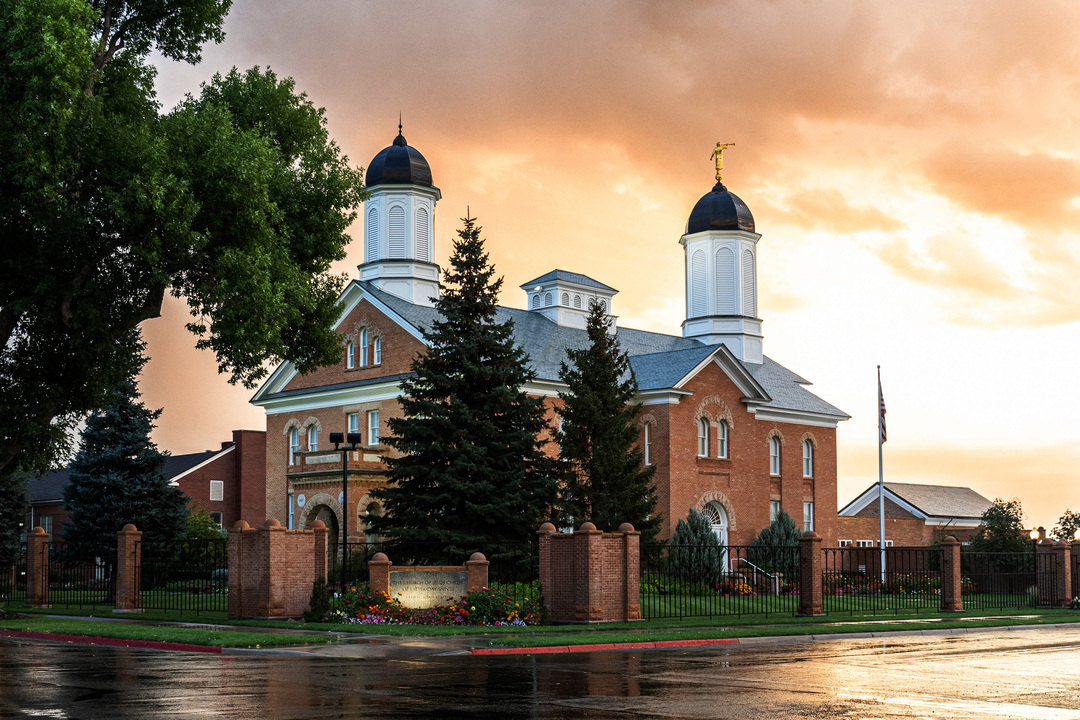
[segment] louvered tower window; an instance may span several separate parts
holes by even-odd
[[[706,285],[707,281],[706,272],[706,260],[704,251],[698,250],[693,253],[691,261],[691,317],[701,317],[707,315]]]
[[[399,206],[390,207],[389,216],[389,252],[388,256],[391,258],[405,258],[405,212],[403,207]]]
[[[742,291],[742,315],[750,317],[756,317],[755,298],[756,296],[755,289],[754,257],[752,252],[748,249],[743,251],[742,262],[742,272],[743,276]]]
[[[715,261],[716,293],[716,315],[732,315],[736,313],[736,295],[735,262],[734,253],[728,248],[721,248],[716,252]]]
[[[417,209],[416,216],[416,259],[420,261],[427,262],[431,262],[431,250],[429,220],[428,210],[422,207]]]
[[[379,221],[377,209],[373,207],[368,212],[367,219],[365,245],[365,262],[373,262],[379,259],[378,255]]]

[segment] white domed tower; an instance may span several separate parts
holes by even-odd
[[[756,245],[760,235],[756,233],[753,216],[744,202],[721,183],[718,162],[717,183],[694,207],[689,217],[685,233],[680,240],[685,250],[686,294],[686,319],[683,324],[683,336],[697,339],[709,344],[725,344],[741,361],[760,364],[763,360],[761,321],[757,316]]]
[[[418,305],[433,306],[438,293],[439,267],[434,262],[434,210],[442,192],[433,185],[430,167],[421,153],[406,142],[399,123],[399,132],[392,144],[378,153],[368,165],[365,185],[371,194],[364,207],[364,263],[359,266],[360,280],[370,281],[380,289]]]

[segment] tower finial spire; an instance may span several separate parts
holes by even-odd
[[[722,179],[723,159],[722,155],[724,150],[735,145],[735,143],[723,143],[718,141],[709,159],[715,159],[716,169],[716,179],[719,184]]]
[[[399,131],[399,135],[403,134],[402,133],[402,114],[400,110],[399,113],[399,126],[398,124]]]

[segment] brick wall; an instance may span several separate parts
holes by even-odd
[[[590,522],[585,522],[576,533],[560,533],[548,522],[539,529],[540,547],[540,578],[546,604],[552,621],[583,623],[634,620],[640,619],[639,582],[639,535],[630,524],[623,524],[615,533],[602,533]]]
[[[317,575],[325,575],[325,547],[316,536],[325,537],[326,529],[317,525],[313,530],[287,531],[276,519],[269,519],[260,528],[250,528],[246,522],[241,521],[230,531],[229,546],[229,618],[298,618],[308,609],[313,583]]]

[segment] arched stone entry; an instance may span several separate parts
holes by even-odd
[[[310,529],[316,520],[321,520],[326,526],[328,530],[327,542],[329,548],[339,547],[341,540],[340,530],[341,526],[342,509],[336,498],[324,493],[319,493],[307,499],[300,516],[299,525],[300,529]]]
[[[371,527],[372,518],[383,516],[383,510],[381,504],[367,493],[361,499],[357,507],[357,522],[356,526],[358,532],[362,530],[364,534],[364,541],[370,544],[380,542],[381,538],[373,533]]]

